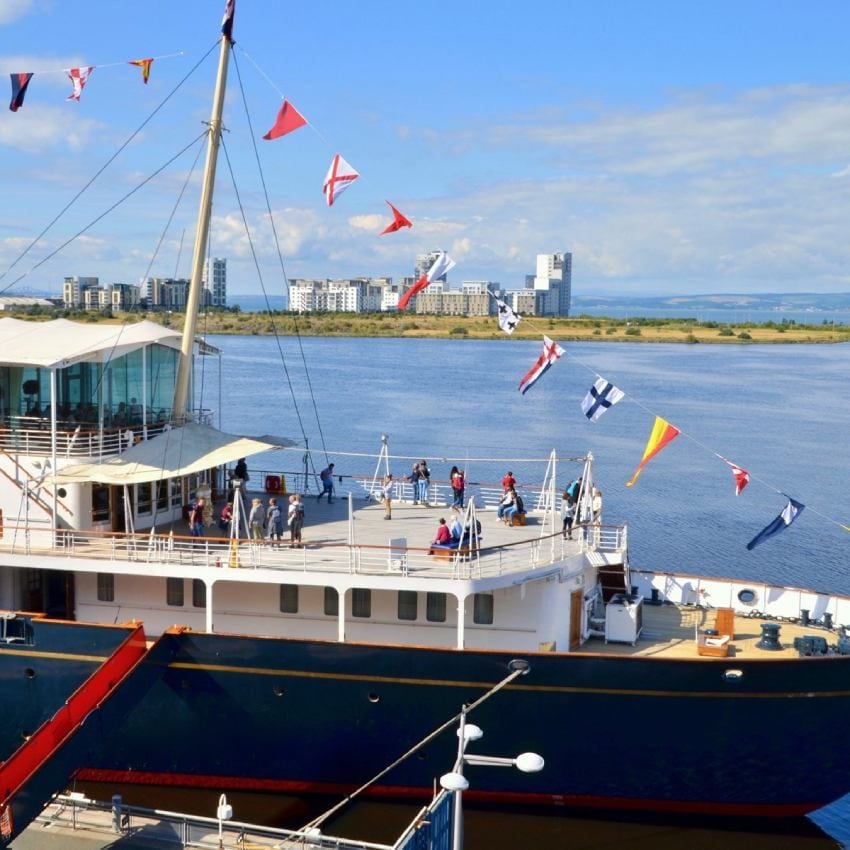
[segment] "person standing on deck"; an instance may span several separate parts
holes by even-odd
[[[264,536],[264,528],[265,510],[261,498],[253,498],[248,522],[251,535],[254,541],[262,540]]]
[[[322,497],[327,493],[328,499],[328,504],[333,504],[333,492],[334,488],[333,481],[333,474],[334,464],[330,463],[326,468],[321,471],[320,475],[320,479],[324,488],[317,497],[317,501],[321,501]]]
[[[417,482],[417,496],[418,500],[423,506],[427,506],[428,490],[430,482],[430,471],[427,465],[427,461],[423,459],[419,465],[419,478]]]
[[[508,471],[503,478],[501,483],[503,488],[503,492],[507,492],[515,488],[517,483],[512,471]]]
[[[563,539],[572,539],[572,527],[575,516],[575,505],[571,499],[568,492],[566,490],[562,496],[561,510],[562,526],[562,533]]]
[[[592,492],[591,507],[591,519],[594,524],[598,524],[601,523],[602,506],[602,496],[601,492],[598,488],[594,487]]]
[[[303,528],[304,514],[303,504],[298,494],[294,494],[289,497],[289,502],[287,522],[290,530],[290,547],[296,547],[301,545],[301,533]]]
[[[205,499],[199,496],[191,509],[189,517],[190,532],[190,536],[202,538],[205,536],[204,514],[205,504]]]
[[[457,466],[453,466],[450,472],[450,481],[453,493],[453,507],[463,508],[464,498],[465,480],[464,473],[459,470]]]
[[[394,483],[392,474],[388,473],[383,480],[382,485],[381,497],[385,508],[385,513],[384,520],[392,520],[392,501],[393,487]]]
[[[267,530],[267,538],[271,545],[279,544],[282,537],[283,529],[283,517],[276,498],[272,497],[269,502],[266,518]]]
[[[412,485],[413,505],[417,505],[419,502],[418,497],[419,487],[418,483],[420,478],[420,463],[414,462],[411,472],[408,478]]]

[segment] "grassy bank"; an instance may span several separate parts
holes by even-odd
[[[560,341],[595,341],[689,343],[826,343],[850,341],[850,327],[826,325],[803,325],[787,323],[752,323],[730,324],[673,319],[639,319],[625,320],[594,317],[561,318],[527,317],[520,324],[511,339],[538,339],[544,333]],[[199,326],[205,333],[262,335],[276,332],[283,335],[298,333],[307,336],[397,337],[471,339],[510,339],[499,328],[494,317],[433,316],[410,314],[307,314],[299,316],[283,313],[273,315],[220,312],[200,317]],[[182,326],[182,317],[171,316],[174,326]],[[150,314],[149,318],[161,322],[163,314]]]
[[[739,323],[700,322],[686,319],[635,318],[630,320],[583,316],[570,318],[526,317],[510,338],[500,331],[494,317],[436,316],[401,313],[358,314],[346,313],[297,315],[289,313],[261,314],[217,310],[199,316],[199,332],[213,334],[268,335],[272,334],[314,336],[398,337],[464,339],[539,339],[544,333],[559,341],[599,341],[677,343],[830,343],[850,341],[850,326],[817,324],[806,325],[789,322]],[[127,319],[134,321],[144,318],[180,329],[183,323],[183,315],[175,313],[154,312],[146,314],[110,315],[87,313],[67,316],[76,321],[105,322],[118,323]],[[53,318],[45,314],[34,318]]]

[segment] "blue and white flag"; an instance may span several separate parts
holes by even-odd
[[[747,549],[751,550],[769,538],[790,526],[804,509],[804,505],[790,498],[780,515],[754,537],[747,545]]]
[[[508,334],[512,334],[522,317],[515,313],[513,309],[505,302],[496,297],[496,303],[498,307],[498,323],[501,330]]]
[[[621,400],[625,394],[619,389],[605,379],[600,377],[591,388],[581,403],[581,408],[583,412],[590,421],[598,420],[606,410]]]

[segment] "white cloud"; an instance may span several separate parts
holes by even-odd
[[[69,114],[75,104],[68,104],[69,109],[39,105],[30,105],[26,103],[19,111],[0,122],[0,146],[6,146],[23,151],[39,153],[52,149],[71,150],[81,150],[91,141],[102,126],[99,122]]]
[[[0,25],[4,25],[28,14],[36,5],[35,0],[3,0],[0,3]]]

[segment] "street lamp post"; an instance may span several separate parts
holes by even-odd
[[[464,763],[477,766],[515,767],[523,773],[536,773],[544,768],[544,760],[540,755],[530,752],[523,753],[514,758],[469,754],[465,752],[467,744],[471,741],[479,740],[483,735],[481,728],[473,724],[466,723],[467,709],[465,705],[461,711],[458,732],[458,754],[453,770],[440,778],[440,784],[443,789],[454,793],[453,831],[452,850],[463,850],[463,840],[462,792],[469,788],[469,783],[463,772]]]

